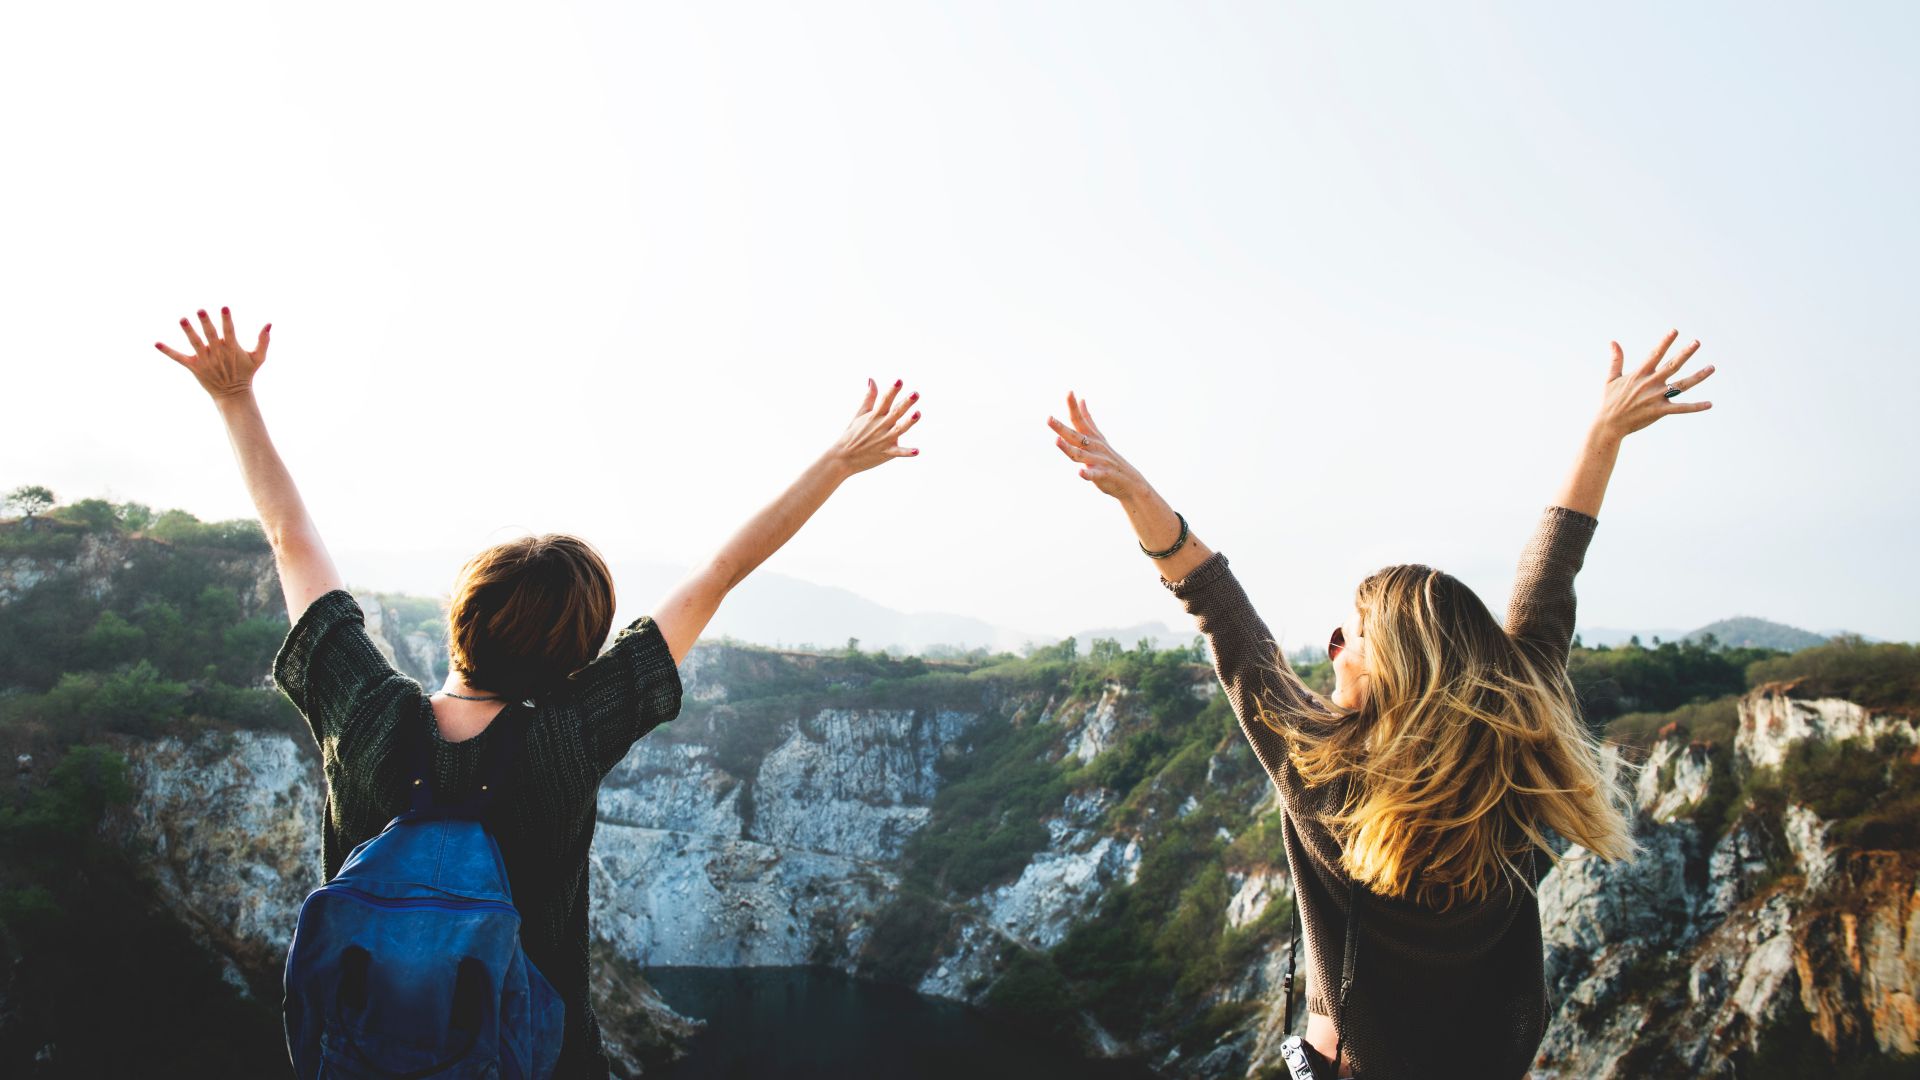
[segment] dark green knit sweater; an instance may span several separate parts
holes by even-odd
[[[522,941],[530,961],[549,979],[566,1003],[566,1035],[557,1077],[607,1077],[610,1068],[588,997],[588,854],[594,834],[598,785],[638,738],[679,712],[681,691],[678,673],[663,637],[651,619],[642,617],[620,632],[610,648],[572,678],[564,689],[533,705],[513,703],[506,709],[532,709],[524,742],[516,756],[509,805],[497,835],[522,923]],[[362,610],[350,593],[337,589],[315,600],[291,630],[273,664],[274,681],[306,718],[321,752],[325,781],[323,848],[325,878],[331,881],[352,848],[377,835],[410,801],[403,732],[432,739],[435,797],[449,801],[469,797],[478,783],[477,771],[490,738],[506,728],[496,721],[472,738],[453,744],[440,738],[428,697],[417,682],[392,668],[368,635]]]

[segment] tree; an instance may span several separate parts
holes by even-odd
[[[27,528],[32,529],[35,515],[44,512],[55,504],[56,499],[54,493],[48,488],[38,485],[24,485],[6,494],[5,503],[26,518]]]
[[[105,499],[87,498],[61,508],[59,515],[63,520],[80,524],[95,532],[116,530],[120,522],[116,507]]]
[[[144,529],[154,521],[153,510],[145,504],[137,502],[126,502],[118,505],[117,509],[122,523],[128,530],[137,532]]]

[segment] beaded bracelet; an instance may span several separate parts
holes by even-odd
[[[1166,549],[1158,552],[1147,549],[1144,543],[1140,544],[1141,551],[1149,557],[1158,560],[1166,559],[1179,551],[1184,545],[1188,538],[1189,532],[1188,525],[1183,515],[1176,511],[1176,515],[1180,524],[1180,533],[1173,545]]]

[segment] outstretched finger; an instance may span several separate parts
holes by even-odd
[[[1624,357],[1622,348],[1617,341],[1611,343],[1611,356],[1609,374],[1609,382],[1620,377],[1623,372]]]
[[[155,347],[169,358],[191,370],[193,366],[192,359],[170,348],[163,343],[156,342]]]
[[[921,412],[917,410],[900,422],[890,431],[890,437],[897,439],[917,424],[921,417]]]
[[[919,399],[920,394],[916,391],[900,401],[887,416],[888,423],[897,423],[902,415]]]
[[[1650,354],[1642,367],[1638,370],[1637,374],[1644,377],[1653,373],[1667,350],[1677,338],[1679,332],[1675,329],[1670,331]]]
[[[1675,402],[1671,403],[1662,415],[1669,415],[1683,413],[1691,413],[1705,411],[1712,407],[1712,401],[1700,401],[1702,402],[1685,403]]]
[[[908,457],[917,456],[920,452],[920,448],[907,448],[895,446],[886,451],[888,457]]]
[[[200,309],[197,314],[208,344],[216,343],[221,340],[208,313],[205,309]]]
[[[892,386],[888,389],[884,398],[878,405],[878,411],[884,414],[890,412],[895,398],[902,386],[902,380],[896,379]]]
[[[871,411],[877,398],[877,385],[870,377],[867,381],[867,390],[861,405],[855,416],[864,415]]]
[[[1068,401],[1070,416],[1074,426],[1078,431],[1089,434],[1094,434],[1092,423],[1085,409],[1085,402],[1070,392],[1068,396]]]
[[[180,323],[197,355],[204,355],[207,350],[207,346],[189,320],[183,317]]]
[[[1670,384],[1668,388],[1668,393],[1674,395],[1684,392],[1694,387],[1713,373],[1715,369],[1711,364],[1696,372]]]
[[[1670,361],[1661,367],[1657,373],[1657,377],[1662,381],[1669,379],[1699,350],[1700,344],[1699,340],[1695,340]]]
[[[1085,448],[1064,438],[1056,438],[1056,446],[1066,456],[1077,463],[1085,464],[1087,455]]]
[[[264,325],[258,336],[256,348],[254,354],[256,365],[263,363],[269,343],[271,324],[269,323]]]
[[[1078,403],[1079,409],[1082,417],[1086,423],[1087,430],[1097,438],[1104,440],[1104,435],[1096,421],[1092,416],[1086,399],[1082,398]]]
[[[1075,430],[1057,419],[1050,416],[1048,420],[1048,426],[1062,439],[1070,442],[1079,447],[1087,447],[1090,443],[1090,437],[1085,433]]]
[[[237,346],[237,335],[229,307],[222,306],[221,311],[221,317],[222,335],[225,340]]]

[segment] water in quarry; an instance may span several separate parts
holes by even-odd
[[[1088,1060],[1067,1043],[1026,1032],[1015,1024],[953,1002],[922,996],[904,988],[860,981],[826,968],[651,968],[645,977],[677,1012],[708,1022],[689,1044],[689,1055],[662,1074],[677,1080],[715,1080],[742,1077],[806,1080],[868,1076],[1057,1080],[1062,1076],[1120,1080],[1149,1080],[1151,1074],[1141,1065]]]

